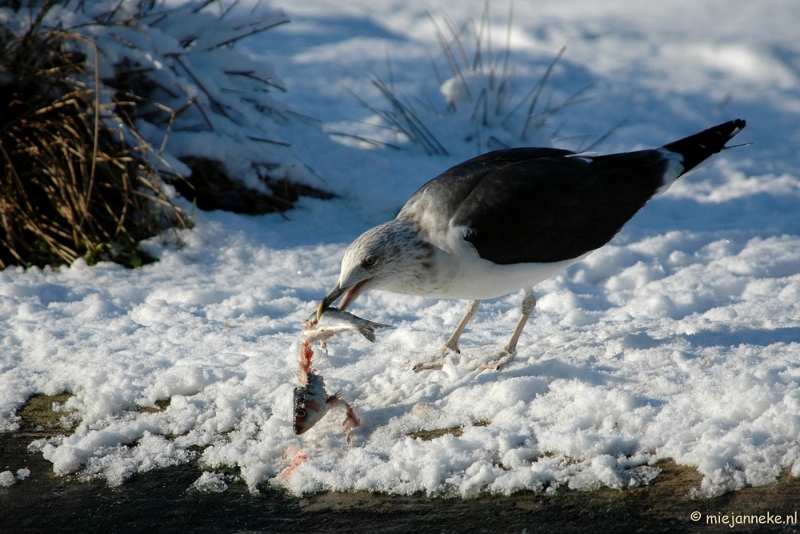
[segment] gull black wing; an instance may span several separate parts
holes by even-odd
[[[451,217],[453,225],[467,227],[466,239],[473,244],[482,258],[501,264],[528,262],[556,262],[575,258],[600,247],[612,239],[627,221],[635,215],[663,184],[663,177],[670,161],[660,152],[650,150],[593,158],[557,156],[536,158],[505,165],[485,174]]]
[[[407,217],[420,223],[420,231],[423,235],[437,232],[445,233],[451,220],[455,214],[486,178],[489,175],[510,165],[545,157],[553,157],[569,155],[573,153],[567,150],[547,148],[517,148],[490,152],[456,165],[423,185],[407,202],[397,217]]]
[[[485,173],[468,177],[472,188],[468,195],[459,194],[460,204],[452,213],[452,225],[467,227],[466,240],[473,244],[481,257],[499,264],[510,264],[524,262],[556,262],[575,258],[604,245],[634,216],[659,189],[685,174],[723,148],[728,141],[745,127],[745,121],[735,119],[656,149],[594,157],[585,157],[554,152],[544,149],[500,151],[487,160],[498,163]]]

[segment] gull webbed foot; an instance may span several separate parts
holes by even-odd
[[[509,363],[513,360],[516,354],[516,351],[512,349],[510,352],[507,346],[497,357],[485,363],[479,364],[473,368],[480,370],[500,371]]]
[[[416,373],[431,370],[441,370],[447,361],[450,350],[446,344],[441,350],[428,361],[408,361],[403,364],[403,367],[410,369]]]

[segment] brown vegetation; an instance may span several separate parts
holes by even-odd
[[[101,103],[99,93],[100,81],[92,78],[84,65],[86,58],[81,54],[69,51],[66,42],[81,37],[57,31],[40,31],[37,23],[23,35],[14,37],[7,29],[0,32],[0,109],[4,110],[0,122],[0,269],[10,265],[37,266],[68,264],[82,256],[91,264],[102,259],[110,259],[131,267],[139,266],[148,259],[137,242],[154,235],[167,225],[177,224],[185,227],[186,223],[161,190],[159,178],[143,154],[150,149],[129,127],[110,128],[107,122],[111,116]],[[118,107],[129,103],[117,101],[111,104]]]

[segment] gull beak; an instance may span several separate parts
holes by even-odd
[[[317,311],[317,321],[321,317],[326,310],[331,307],[331,306],[346,290],[340,288],[338,282],[328,293],[319,304]]]
[[[317,321],[323,315],[340,296],[345,294],[341,302],[338,309],[343,310],[353,302],[363,291],[365,287],[373,278],[367,278],[351,286],[343,288],[338,284],[332,288],[320,303],[317,309]]]

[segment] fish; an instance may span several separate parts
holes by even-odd
[[[305,433],[319,421],[333,408],[342,408],[346,410],[346,417],[342,427],[345,433],[361,425],[360,421],[352,407],[337,394],[329,395],[326,391],[323,377],[311,370],[311,360],[313,353],[311,346],[311,341],[307,339],[301,344],[300,357],[300,366],[298,372],[299,386],[294,389],[293,405],[294,409],[294,422],[293,426],[295,434],[299,435]]]
[[[312,342],[320,341],[324,347],[325,341],[337,333],[348,331],[359,331],[369,342],[374,342],[376,338],[375,333],[376,328],[386,328],[392,326],[363,319],[350,313],[333,308],[328,308],[318,320],[316,311],[302,323],[302,332],[306,339]]]

